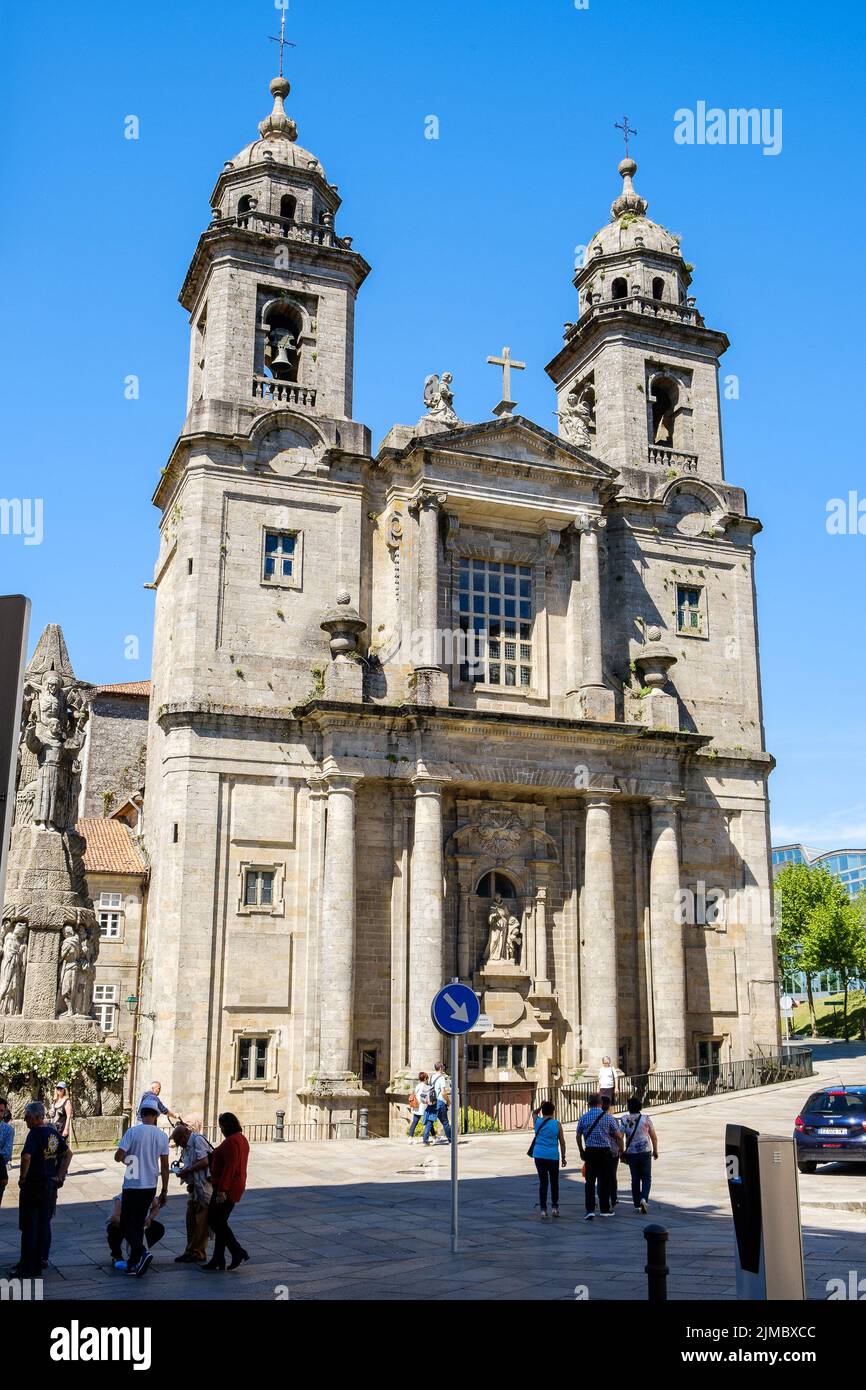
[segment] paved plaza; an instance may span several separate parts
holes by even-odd
[[[425,1150],[401,1140],[252,1146],[249,1188],[232,1224],[254,1259],[234,1274],[205,1274],[172,1260],[183,1248],[184,1201],[175,1179],[164,1216],[168,1234],[155,1251],[154,1265],[141,1281],[113,1272],[108,1261],[103,1227],[123,1172],[108,1153],[79,1155],[58,1203],[51,1268],[45,1273],[44,1298],[51,1299],[458,1299],[644,1299],[646,1290],[644,1225],[653,1220],[668,1228],[671,1299],[731,1299],[735,1294],[731,1224],[723,1164],[723,1136],[728,1121],[742,1122],[769,1133],[789,1134],[799,1106],[815,1086],[813,1080],[670,1109],[656,1115],[662,1157],[655,1167],[650,1217],[636,1217],[626,1196],[613,1220],[583,1223],[583,1184],[577,1170],[572,1125],[566,1130],[569,1149],[559,1221],[540,1222],[527,1134],[474,1136],[461,1141],[461,1251],[453,1257],[449,1248],[449,1150],[443,1145]],[[800,1179],[808,1296],[823,1300],[829,1278],[866,1275],[866,1171],[838,1165]],[[836,1044],[816,1048],[816,1071],[823,1082],[866,1080],[866,1048]],[[14,1173],[0,1215],[0,1268],[11,1266],[18,1252]]]

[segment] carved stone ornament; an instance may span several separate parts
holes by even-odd
[[[494,808],[484,811],[479,820],[476,828],[479,842],[484,853],[497,858],[507,858],[516,852],[524,836],[524,826],[516,812],[507,808]]]

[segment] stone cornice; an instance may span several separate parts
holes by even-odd
[[[220,226],[212,229],[206,229],[201,235],[178,297],[180,303],[190,314],[194,311],[212,254],[212,250],[218,242],[234,243],[239,249],[263,247],[271,250],[275,244],[289,248],[293,259],[309,264],[348,270],[356,292],[370,272],[371,267],[357,251],[341,247],[330,247],[300,240],[279,238],[260,231],[233,226]],[[281,273],[271,271],[274,277]]]
[[[574,358],[585,356],[592,344],[603,338],[619,336],[632,342],[650,337],[676,343],[681,350],[691,343],[693,353],[697,347],[705,350],[697,355],[719,357],[731,346],[727,335],[720,331],[678,321],[651,317],[623,308],[615,314],[593,319],[582,328],[579,321],[568,340],[544,368],[554,382],[561,382],[566,375],[569,362]]]

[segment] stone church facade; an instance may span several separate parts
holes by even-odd
[[[491,1028],[471,1041],[469,1086],[518,1092],[568,1081],[609,1054],[630,1072],[741,1058],[778,1043],[766,784],[772,762],[763,745],[752,541],[760,526],[723,470],[717,367],[728,340],[701,319],[677,238],[647,217],[629,159],[619,165],[624,187],[575,276],[577,313],[548,369],[558,404],[557,435],[520,416],[507,398],[479,425],[459,420],[448,375],[428,379],[420,422],[392,428],[377,453],[352,411],[355,300],[370,267],[335,225],[341,199],[283,109],[289,83],[273,80],[274,107],[255,140],[224,166],[180,298],[191,322],[188,416],[153,497],[161,515],[144,837],[152,869],[142,979],[139,1081],[159,1076],[174,1109],[213,1120],[226,1107],[246,1121],[350,1120],[367,1105],[374,1133],[393,1128],[413,1075],[442,1055],[429,1004],[441,984],[457,976],[479,991]]]

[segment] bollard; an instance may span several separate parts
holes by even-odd
[[[647,1300],[652,1302],[667,1301],[667,1277],[669,1270],[666,1261],[666,1244],[668,1240],[668,1231],[660,1225],[652,1224],[644,1228],[643,1234],[647,1244],[647,1262],[644,1268],[648,1278]]]
[[[360,1108],[359,1115],[358,1139],[369,1139],[369,1112],[368,1108]]]
[[[275,1142],[282,1142],[284,1139],[285,1110],[278,1110],[276,1113]]]

